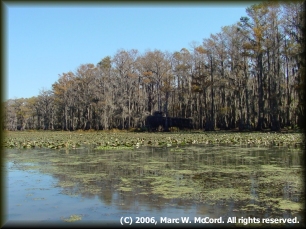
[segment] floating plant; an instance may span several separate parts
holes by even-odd
[[[72,222],[79,221],[83,218],[82,217],[81,215],[72,215],[68,218],[62,218],[63,221],[68,222]]]
[[[75,149],[82,147],[80,146],[96,145],[98,149],[129,149],[138,148],[142,146],[175,147],[179,146],[179,147],[197,144],[230,145],[243,146],[270,146],[294,148],[302,148],[305,144],[305,140],[302,133],[267,133],[263,132],[241,133],[230,132],[226,133],[222,132],[212,132],[208,133],[204,132],[184,133],[177,132],[163,133],[148,133],[126,132],[105,132],[101,131],[93,132],[84,132],[81,134],[78,132],[52,132],[18,131],[12,132],[8,131],[4,137],[3,146],[7,148],[41,148],[60,149],[64,148]]]

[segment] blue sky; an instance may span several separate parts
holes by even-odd
[[[205,4],[166,4],[162,5],[156,4],[98,4],[94,5],[86,4],[61,5],[12,4],[6,3],[5,29],[6,49],[5,56],[6,62],[4,99],[27,98],[38,95],[41,89],[47,90],[52,89],[52,84],[58,80],[60,74],[71,71],[75,71],[80,65],[89,63],[96,64],[103,58],[107,56],[112,56],[120,49],[136,49],[142,54],[148,49],[174,52],[185,48],[190,49],[192,42],[202,43],[204,38],[221,31],[221,27],[234,24],[239,21],[241,16],[246,16],[245,8],[255,2],[247,2],[223,4],[214,4],[210,2]]]

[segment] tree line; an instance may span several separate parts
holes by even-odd
[[[215,130],[216,128],[225,129],[235,128],[261,130],[267,128],[278,131],[285,127],[303,127],[305,118],[304,98],[305,74],[305,2],[293,1],[284,3],[272,2],[263,2],[246,8],[247,17],[242,17],[236,24],[222,27],[220,32],[211,35],[200,44],[194,42],[189,50],[185,48],[174,52],[156,50],[139,53],[137,49],[127,50],[120,49],[112,56],[106,56],[96,64],[81,64],[75,72],[62,73],[53,85],[51,90],[41,90],[38,97],[11,99],[4,102],[3,129],[10,130],[41,129],[48,130],[72,130],[85,129],[107,130],[113,128],[125,129],[134,128],[146,128],[146,117],[156,111],[162,111],[166,117],[192,118],[193,129]]]

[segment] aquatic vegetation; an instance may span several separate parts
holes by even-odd
[[[72,215],[68,218],[62,218],[63,221],[68,222],[72,222],[79,221],[83,218],[82,217],[81,215]]]
[[[242,201],[253,199],[250,193],[246,192],[242,189],[238,188],[216,188],[204,193],[203,194],[203,198],[209,201],[227,200]]]
[[[134,190],[130,187],[121,187],[117,190],[123,191],[127,191],[125,192],[130,191]]]
[[[75,186],[75,182],[69,181],[61,181],[58,183],[58,187],[63,187],[63,188],[67,187],[71,187]]]
[[[279,206],[281,209],[288,210],[294,210],[299,211],[297,210],[302,210],[304,206],[300,203],[297,203],[292,201],[281,199],[279,201]]]
[[[212,145],[252,146],[268,147],[272,146],[279,147],[301,148],[305,147],[305,140],[302,133],[281,133],[259,132],[246,133],[234,132],[208,132],[193,132],[189,133],[173,132],[168,133],[126,132],[105,132],[101,131],[89,132],[66,132],[60,131],[54,132],[48,131],[44,132],[26,131],[18,131],[13,132],[7,131],[4,137],[3,146],[6,148],[17,148],[24,149],[37,148],[62,149],[77,149],[86,146],[91,146],[101,150],[130,149],[136,149],[143,146],[170,147],[173,151],[179,151],[177,147],[190,146],[195,144]]]
[[[99,146],[94,149],[101,150],[106,150],[121,149],[131,149],[135,148],[132,146],[118,146],[115,145],[111,146]]]

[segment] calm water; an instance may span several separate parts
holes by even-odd
[[[3,168],[6,172],[6,218],[9,223],[16,223],[26,221],[31,222],[72,224],[64,220],[69,220],[71,215],[79,215],[81,220],[72,223],[120,224],[121,217],[131,217],[135,227],[137,218],[141,221],[163,226],[170,223],[183,226],[182,217],[189,217],[190,224],[203,227],[206,223],[214,221],[213,226],[234,226],[239,222],[245,225],[255,223],[260,226],[267,226],[263,219],[289,219],[294,220],[284,226],[305,226],[304,213],[304,199],[302,151],[276,148],[253,148],[199,145],[185,148],[139,148],[134,150],[102,151],[87,148],[66,151],[46,150],[26,150],[6,149],[6,162]],[[235,221],[229,217],[237,217]],[[223,223],[219,223],[220,217]]]

